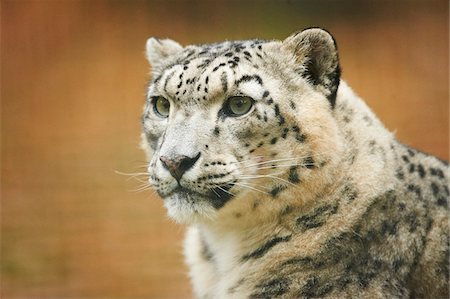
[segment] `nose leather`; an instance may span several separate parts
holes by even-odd
[[[160,158],[160,162],[161,160],[163,166],[167,169],[176,180],[179,181],[186,171],[193,167],[193,166],[199,158],[200,157],[200,153],[199,153],[194,157],[190,157],[183,155],[179,155],[172,158],[170,158],[166,156],[161,156]]]

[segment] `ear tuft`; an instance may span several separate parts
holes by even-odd
[[[335,41],[331,34],[324,30],[319,28],[310,28],[294,34],[283,41],[283,47],[294,55],[297,63],[301,64],[302,75],[308,78],[314,86],[315,86],[325,94],[330,102],[332,108],[334,108],[336,99],[336,93],[339,85],[341,72],[339,64],[339,60],[337,48]]]
[[[170,39],[161,39],[152,37],[147,40],[146,47],[146,55],[147,59],[152,67],[153,70],[156,70],[163,65],[164,61],[170,57],[182,51],[183,47],[178,43]]]

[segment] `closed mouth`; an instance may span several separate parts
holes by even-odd
[[[173,191],[169,193],[166,197],[176,196],[180,199],[192,203],[194,203],[199,200],[204,201],[210,201],[214,208],[219,209],[225,205],[234,195],[228,191],[235,185],[232,183],[211,189],[211,191],[205,194],[203,193],[197,192],[191,189],[186,188],[180,185],[177,186]]]

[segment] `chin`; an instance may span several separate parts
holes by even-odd
[[[164,202],[168,212],[168,215],[177,222],[185,224],[193,224],[203,222],[209,222],[216,219],[219,210],[232,198],[231,193],[227,191],[230,187],[223,187],[210,192],[209,194],[204,194],[179,186],[168,195],[164,197]]]
[[[202,196],[190,195],[176,193],[164,199],[164,204],[168,212],[169,217],[179,223],[184,224],[194,224],[198,223],[207,222],[216,219],[217,211],[211,202],[208,198]]]

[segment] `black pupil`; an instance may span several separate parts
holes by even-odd
[[[163,99],[163,103],[162,103],[165,110],[168,110],[170,106],[169,102],[168,101],[164,101]]]
[[[235,102],[237,103],[235,103],[238,108],[241,108],[245,103],[246,102],[242,99],[240,99]]]

